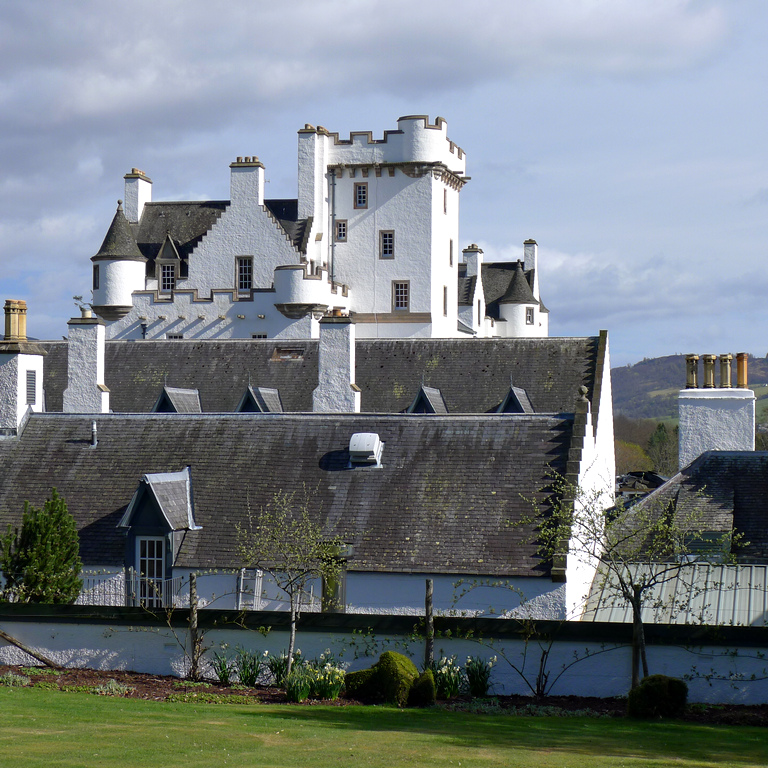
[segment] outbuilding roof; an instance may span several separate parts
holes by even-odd
[[[125,539],[117,527],[142,478],[179,472],[189,465],[194,481],[195,524],[202,530],[184,532],[176,566],[196,568],[239,568],[237,527],[268,504],[277,492],[308,490],[311,510],[330,532],[355,545],[350,571],[473,574],[493,576],[547,576],[547,567],[537,558],[530,528],[512,524],[532,512],[528,497],[547,484],[550,468],[563,472],[574,424],[570,417],[515,415],[465,416],[272,414],[186,415],[98,415],[32,414],[19,439],[0,441],[0,529],[19,524],[25,499],[39,506],[55,486],[77,521],[85,565],[122,565]],[[385,445],[380,467],[351,466],[348,452],[350,436],[362,432],[378,434]],[[98,445],[91,446],[91,421],[97,421]]]

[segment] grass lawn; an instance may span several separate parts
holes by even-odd
[[[207,705],[153,702],[33,689],[1,688],[0,693],[0,765],[15,768],[72,766],[193,768],[235,766],[337,768],[341,766],[379,766],[383,768],[443,766],[482,768],[529,766],[537,768],[589,768],[635,766],[763,766],[768,762],[768,729],[685,724],[672,722],[643,723],[618,719],[538,718],[472,714],[434,710],[401,710],[385,707],[278,706],[268,705]]]

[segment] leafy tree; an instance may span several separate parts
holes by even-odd
[[[79,576],[82,566],[79,554],[79,540],[75,521],[68,511],[66,503],[54,488],[42,508],[33,508],[25,501],[21,529],[12,529],[10,525],[6,534],[0,538],[0,566],[5,578],[5,586],[0,599],[9,602],[68,604],[76,600],[82,588],[82,581]]]
[[[237,528],[240,556],[247,567],[257,568],[270,575],[279,589],[288,599],[290,610],[290,630],[287,673],[291,669],[295,647],[296,627],[299,616],[302,597],[308,594],[310,582],[320,578],[328,582],[337,580],[343,567],[339,554],[344,543],[340,537],[327,535],[322,525],[318,523],[310,513],[311,496],[304,488],[303,493],[278,491],[255,519],[249,512],[247,526]]]
[[[597,568],[593,587],[601,592],[604,600],[617,600],[631,608],[633,620],[632,661],[632,689],[639,683],[641,665],[644,677],[648,675],[648,669],[642,613],[644,606],[679,608],[683,605],[662,605],[657,597],[663,584],[678,579],[686,587],[678,598],[685,606],[698,589],[690,577],[696,562],[732,562],[734,548],[745,543],[742,536],[732,530],[724,533],[708,531],[705,517],[707,498],[702,496],[677,506],[676,496],[669,499],[655,494],[632,506],[621,504],[607,510],[599,493],[589,493],[575,486],[559,475],[553,475],[547,508],[532,499],[534,514],[524,522],[536,525],[535,539],[540,557],[551,562],[561,561],[568,556]]]
[[[634,443],[622,441],[617,439],[615,442],[616,471],[618,475],[622,475],[632,471],[640,471],[651,470],[653,467],[653,463],[650,458],[640,446]]]
[[[649,439],[647,452],[654,465],[654,469],[661,474],[669,476],[677,472],[678,466],[678,440],[677,427],[671,434],[664,422],[660,422]]]

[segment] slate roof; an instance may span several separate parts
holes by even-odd
[[[236,523],[245,523],[249,507],[256,515],[277,491],[309,488],[314,494],[311,507],[330,530],[354,545],[352,571],[476,574],[492,576],[547,576],[524,527],[507,525],[532,511],[522,497],[545,485],[549,465],[562,472],[574,423],[570,418],[551,416],[389,416],[260,414],[202,415],[96,415],[32,414],[20,438],[0,441],[0,530],[20,521],[24,500],[39,506],[55,486],[76,519],[81,539],[81,554],[85,565],[122,565],[125,541],[117,526],[143,475],[178,471],[190,465],[193,480],[195,520],[202,530],[185,532],[176,565],[187,568],[238,568]],[[352,433],[374,432],[385,442],[380,467],[349,468],[348,444]],[[90,448],[91,420],[97,421],[98,445]]]
[[[236,409],[237,412],[249,412],[276,413],[284,411],[278,390],[273,388],[249,386],[242,398]]]
[[[137,244],[132,229],[123,212],[122,204],[119,203],[111,224],[99,250],[92,260],[96,261],[104,259],[115,260],[115,259],[137,261],[144,261],[145,258]]]
[[[356,384],[360,387],[363,412],[398,413],[406,411],[422,385],[440,389],[450,414],[495,412],[509,393],[510,384],[525,389],[535,413],[573,412],[579,386],[586,386],[591,399],[594,390],[598,337],[552,338],[537,339],[418,339],[358,340],[356,347]],[[234,412],[249,384],[278,389],[285,411],[311,411],[313,390],[317,385],[317,340],[232,340],[220,341],[156,341],[107,341],[105,361],[105,383],[110,390],[110,406],[114,412],[149,413],[163,385],[198,389],[206,412]],[[44,385],[47,411],[61,411],[67,373],[67,342],[41,342],[45,352]]]
[[[143,493],[148,492],[153,495],[163,516],[167,522],[170,529],[174,531],[187,530],[195,530],[199,528],[195,523],[192,496],[192,484],[190,468],[188,467],[183,470],[176,472],[168,472],[145,474],[132,498],[124,515],[120,522],[118,527],[127,527],[131,525],[131,516]]]
[[[500,300],[505,296],[512,286],[517,268],[518,262],[497,262],[483,264],[481,268],[481,276],[486,306],[486,315],[498,320],[500,318],[499,309]],[[529,288],[533,285],[533,270],[522,271]]]
[[[182,259],[187,259],[193,249],[210,229],[229,205],[228,201],[186,201],[182,202],[155,202],[145,204],[140,222],[132,225],[140,251],[149,260],[155,259],[167,235],[170,235]]]
[[[534,296],[523,269],[522,262],[518,261],[508,288],[502,297],[498,299],[498,303],[517,304],[539,304]]]
[[[742,534],[746,542],[736,553],[739,561],[745,563],[768,563],[768,456],[768,452],[707,451],[637,505],[652,504],[660,507],[674,501],[677,509],[702,509],[702,524],[707,531],[727,532],[733,529]]]
[[[152,412],[168,412],[193,414],[202,412],[199,393],[198,389],[189,389],[164,386],[161,393],[152,409]]]

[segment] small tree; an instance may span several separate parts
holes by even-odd
[[[79,576],[82,566],[79,554],[79,539],[75,522],[68,510],[64,499],[58,495],[56,489],[52,489],[51,498],[46,501],[42,508],[33,508],[25,501],[21,530],[9,527],[7,533],[0,538],[0,566],[5,578],[5,586],[0,599],[9,602],[68,604],[76,600],[82,588],[82,581]]]
[[[246,566],[260,569],[271,576],[277,586],[288,599],[290,610],[290,630],[287,673],[291,669],[295,647],[296,627],[299,616],[302,597],[307,594],[310,582],[319,578],[329,581],[336,579],[341,571],[340,550],[344,543],[340,537],[327,535],[323,526],[315,521],[310,513],[311,495],[304,489],[301,493],[277,491],[270,502],[254,519],[249,510],[247,527],[237,527],[240,555]]]
[[[536,525],[535,540],[541,557],[549,562],[561,560],[570,555],[583,562],[591,562],[597,566],[596,585],[605,597],[617,599],[631,608],[633,620],[632,661],[632,689],[640,682],[640,666],[645,677],[648,670],[642,612],[644,607],[663,584],[681,578],[688,591],[679,598],[686,604],[697,588],[692,579],[684,580],[697,562],[732,562],[734,547],[744,543],[741,535],[733,531],[714,533],[705,529],[706,497],[700,494],[683,505],[676,504],[676,496],[670,499],[656,494],[631,507],[622,503],[606,511],[600,494],[588,493],[574,486],[560,475],[555,475],[551,484],[550,509],[545,511],[533,499],[534,515],[525,521]],[[653,606],[664,607],[657,596]],[[671,609],[682,606],[666,605]]]

